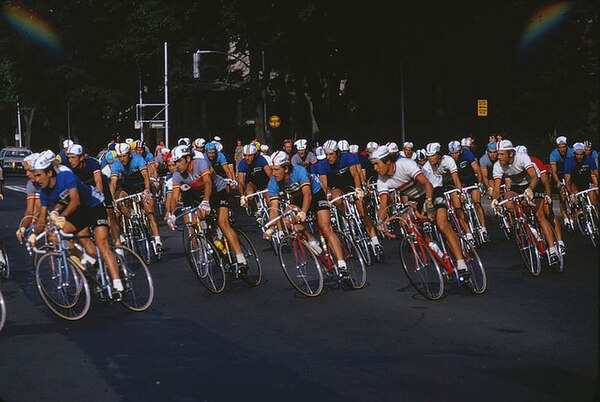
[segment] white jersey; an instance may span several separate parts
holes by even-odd
[[[512,185],[521,186],[528,185],[531,179],[527,170],[530,166],[535,168],[535,165],[527,154],[521,153],[515,153],[515,155],[512,163],[508,165],[502,165],[498,160],[493,167],[493,179],[501,179],[505,176],[510,177]]]
[[[272,161],[271,156],[270,156],[266,154],[260,154],[267,162],[269,166],[272,166]]]
[[[195,149],[193,151],[193,159],[204,159],[205,157],[204,153],[199,151]]]
[[[455,160],[448,155],[443,155],[439,165],[433,167],[428,160],[423,166],[423,171],[428,179],[432,184],[434,188],[443,186],[444,185],[453,184],[452,173],[458,172],[457,166]]]
[[[108,178],[110,178],[112,173],[111,172],[111,166],[110,164],[106,164],[104,168],[102,168],[101,173]]]
[[[394,164],[394,171],[392,175],[378,176],[377,187],[379,194],[386,194],[393,190],[397,190],[408,197],[413,200],[417,199],[425,193],[425,187],[416,181],[416,177],[423,174],[417,163],[410,159],[406,158],[399,158]]]
[[[415,152],[413,152],[410,158],[411,159],[416,161],[416,157],[417,157]],[[405,158],[408,158],[405,155],[404,151],[402,151],[398,154],[402,157]]]

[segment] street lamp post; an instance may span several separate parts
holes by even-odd
[[[22,147],[22,130],[21,121],[20,104],[17,96],[17,114],[18,132],[19,136],[18,143],[19,147]]]

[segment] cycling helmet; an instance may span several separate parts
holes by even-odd
[[[367,151],[372,151],[378,148],[379,146],[380,145],[376,142],[372,141],[367,143],[366,148]]]
[[[573,152],[576,153],[581,153],[585,152],[585,147],[584,143],[578,142],[573,145]]]
[[[131,148],[130,147],[127,143],[119,143],[115,148],[115,150],[117,154],[117,156],[125,155],[129,153]]]
[[[416,151],[415,156],[416,154],[416,159],[417,161],[421,161],[426,160],[426,154],[424,149],[420,149]]]
[[[357,144],[353,144],[349,146],[349,152],[353,154],[358,154],[359,150],[359,146]]]
[[[520,153],[526,154],[528,153],[528,149],[523,145],[519,145],[515,147],[515,152]]]
[[[305,139],[298,139],[294,144],[299,151],[302,150],[306,150],[308,141]]]
[[[487,150],[490,151],[497,151],[498,145],[498,143],[496,142],[491,142],[487,144]]]
[[[405,142],[404,141],[403,148],[407,148],[412,149],[414,146],[415,145],[411,142],[407,142],[409,141]]]
[[[325,151],[334,152],[338,151],[338,145],[336,141],[334,140],[327,140],[323,145],[324,152]]]
[[[23,159],[23,163],[27,163],[30,167],[30,169],[33,165],[33,163],[40,155],[40,153],[33,153],[27,156]]]
[[[214,136],[213,141],[214,142],[220,142],[221,140],[222,139],[218,136]]]
[[[257,148],[252,144],[248,144],[243,147],[243,154],[246,155],[253,155],[257,153]]]
[[[188,137],[184,137],[179,139],[177,144],[180,145],[190,146],[191,142],[189,138]]]
[[[105,156],[106,161],[109,163],[113,163],[116,157],[116,152],[114,151],[109,151]]]
[[[56,160],[56,156],[52,150],[46,150],[39,154],[39,156],[32,162],[31,170],[43,170],[51,166],[53,161]]]
[[[68,155],[76,155],[78,156],[83,154],[83,148],[81,145],[77,144],[72,144],[68,149],[66,153]]]
[[[180,159],[184,156],[188,156],[190,155],[188,146],[186,145],[177,145],[172,151],[171,155],[171,159],[174,163]]]
[[[386,145],[390,153],[399,153],[399,149],[397,143],[393,142],[388,142]]]
[[[461,143],[457,141],[452,141],[448,143],[448,149],[450,153],[459,152],[461,149]]]
[[[563,136],[560,136],[556,138],[556,144],[558,145],[563,144],[567,144],[567,137]]]
[[[260,146],[260,150],[264,152],[268,152],[269,150],[269,146],[265,144],[264,144]]]
[[[287,155],[284,151],[276,151],[271,157],[272,161],[272,165],[277,166],[283,166],[291,164]]]
[[[425,152],[426,156],[432,156],[440,152],[441,148],[441,144],[438,143],[438,142],[435,142],[427,144]]]
[[[514,148],[512,142],[509,140],[503,140],[499,143],[498,147],[498,151],[509,151],[514,150]]]
[[[138,140],[136,141],[135,142],[135,148],[145,148],[145,145],[143,141],[142,140]]]
[[[170,149],[165,147],[161,148],[160,151],[161,155],[168,155],[166,154],[170,153]]]
[[[369,160],[373,161],[374,160],[380,160],[389,156],[391,152],[390,151],[388,146],[387,145],[383,145],[379,147],[374,151],[373,152],[369,158]]]
[[[460,142],[460,146],[465,147],[470,147],[471,145],[471,141],[470,139],[465,137],[466,138],[462,138]]]
[[[326,158],[325,149],[324,151],[323,147],[318,147],[315,152],[317,160],[323,160]]]
[[[587,140],[583,142],[585,148],[592,148],[592,142],[588,140]]]
[[[68,149],[68,148],[75,143],[72,140],[68,139],[67,139],[63,141],[63,147],[64,149]]]
[[[342,152],[348,152],[349,150],[350,145],[348,141],[346,140],[340,140],[338,143],[338,149]]]
[[[135,141],[134,139],[130,138],[126,138],[124,142],[128,144],[129,144]]]
[[[195,147],[200,147],[205,146],[206,142],[207,141],[203,138],[198,138],[194,140]]]
[[[215,144],[217,152],[221,152],[223,150],[223,146],[222,143],[218,142],[215,143]]]
[[[205,151],[215,151],[217,150],[215,142],[210,142],[205,145]]]

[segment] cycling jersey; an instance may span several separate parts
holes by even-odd
[[[149,151],[145,151],[141,156],[146,162],[148,164],[154,162],[154,156]]]
[[[75,188],[79,191],[80,206],[77,208],[92,209],[102,204],[104,197],[96,188],[85,184],[72,172],[68,171],[57,172],[56,179],[56,183],[54,187],[40,190],[40,202],[42,207],[48,207],[49,203],[59,203],[67,207],[70,200],[69,190]]]
[[[573,184],[575,184],[579,190],[583,190],[587,188],[590,183],[592,183],[592,172],[598,169],[594,160],[591,156],[585,156],[581,162],[578,162],[575,157],[567,158],[564,165],[564,174],[571,174],[570,178]]]
[[[487,171],[487,179],[492,179],[493,177],[493,163],[490,159],[488,153],[487,155],[487,152],[480,158],[479,163],[480,167],[486,167]]]
[[[556,168],[558,176],[562,179],[564,176],[563,170],[564,168],[565,159],[573,156],[573,150],[571,147],[567,147],[566,157],[561,156],[557,148],[553,149],[550,155],[549,159],[550,163],[556,163]]]
[[[178,188],[184,193],[189,192],[199,195],[203,194],[204,188],[205,180],[212,180],[213,188],[213,193],[215,193],[225,189],[226,185],[222,177],[213,173],[214,171],[208,161],[204,159],[197,158],[192,160],[186,172],[175,171],[173,174],[173,189]]]
[[[550,165],[544,164],[539,158],[532,156],[530,156],[531,161],[533,162],[536,168],[536,173],[538,173],[538,177],[542,177],[541,176],[542,173],[546,173],[550,174],[551,169]]]
[[[163,157],[163,155],[159,153],[155,158],[154,161],[156,163],[162,168],[166,168],[166,162]]]
[[[259,188],[263,188],[268,184],[269,178],[265,172],[264,167],[270,165],[266,158],[262,155],[258,155],[250,166],[243,158],[238,164],[238,173],[245,173],[245,183],[253,183]]]
[[[473,153],[469,150],[466,149],[461,151],[460,155],[456,163],[458,170],[459,177],[461,182],[464,186],[469,186],[474,184],[478,181],[474,170],[472,164],[476,159]]]
[[[415,152],[413,152],[410,158],[411,159],[415,161],[416,161],[416,157],[417,157]],[[408,158],[405,155],[404,151],[400,151],[399,156],[403,158]]]
[[[352,154],[346,153],[341,153],[335,163],[331,164],[325,159],[319,162],[319,175],[327,177],[327,183],[329,188],[337,188],[345,190],[349,187],[354,187],[354,179],[350,171],[350,167],[357,165],[359,165],[358,158],[355,158]]]
[[[111,175],[121,178],[125,181],[130,184],[143,184],[144,180],[141,171],[148,169],[147,168],[147,164],[145,160],[140,156],[136,154],[132,154],[128,164],[123,165],[120,159],[115,159],[111,167]]]
[[[396,190],[400,191],[402,195],[408,196],[410,200],[416,200],[420,197],[425,194],[425,186],[417,182],[416,179],[418,176],[423,174],[418,164],[411,159],[407,158],[399,158],[394,164],[394,170],[391,176],[379,176],[377,182],[377,190],[379,194],[388,194],[390,190]]]
[[[362,169],[364,168],[367,181],[368,181],[373,178],[374,180],[378,177],[377,173],[374,168],[374,166],[369,159],[369,156],[365,153],[367,152],[362,152],[364,153],[359,154],[358,158]]]
[[[457,166],[453,158],[448,155],[443,155],[438,166],[432,166],[429,161],[424,164],[422,168],[423,172],[433,186],[435,188],[445,186],[453,186],[454,182],[451,174],[458,171]]]
[[[514,186],[526,186],[531,182],[531,178],[527,170],[530,167],[535,167],[530,157],[526,154],[520,153],[515,153],[513,162],[508,165],[502,165],[499,160],[494,164],[493,171],[493,179],[502,179],[506,174],[511,180],[511,188]]]
[[[224,169],[224,165],[228,164],[227,160],[224,154],[220,152],[218,152],[214,160],[212,160],[208,157],[205,159],[209,162],[213,168],[216,174],[224,178],[228,177]]]
[[[172,193],[173,189],[173,174],[169,172],[165,178],[165,182],[164,184],[166,191],[167,194]]]
[[[307,151],[307,152],[304,158],[301,158],[297,152],[293,157],[292,156],[291,163],[293,165],[300,165],[308,169],[313,163],[317,162],[317,158],[316,157],[311,151]]]
[[[71,168],[78,178],[86,184],[94,185],[94,173],[101,170],[100,165],[97,160],[91,158],[87,158],[82,161],[82,165],[78,168],[72,167]]]
[[[274,176],[268,181],[268,193],[271,198],[279,198],[279,192],[282,191],[293,197],[298,195],[298,194],[304,186],[310,185],[313,195],[323,188],[322,187],[319,179],[314,175],[310,175],[304,167],[298,165],[291,167],[290,177],[288,181],[277,182]]]
[[[69,168],[71,168],[71,165],[69,161],[65,151],[63,150],[62,149],[56,157],[56,159],[58,159],[61,164]]]

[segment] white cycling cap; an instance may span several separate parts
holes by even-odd
[[[318,147],[315,151],[317,160],[323,160],[326,158],[325,149],[324,151],[323,147]]]
[[[72,144],[68,149],[66,153],[67,154],[77,155],[78,156],[83,154],[83,148],[81,145],[77,144]]]
[[[189,138],[187,137],[182,137],[184,138],[180,138],[177,143],[179,146],[182,145],[190,146],[191,142]]]
[[[434,142],[432,143],[427,144],[425,152],[426,156],[432,156],[441,151],[441,144],[437,142]]]
[[[205,145],[206,144],[206,140],[203,138],[198,138],[194,140],[195,147],[201,147]]]
[[[377,149],[379,146],[380,145],[376,142],[372,141],[370,142],[368,142],[366,146],[366,150],[368,151]]]
[[[257,153],[257,149],[255,145],[253,144],[248,144],[243,147],[243,154],[246,155],[253,155]]]
[[[563,144],[567,144],[567,137],[563,136],[560,136],[556,138],[556,144],[558,145]]]
[[[369,158],[371,160],[380,160],[390,155],[390,151],[388,147],[389,146],[383,145],[381,146],[380,146],[374,151],[373,152]]]
[[[171,159],[174,163],[180,159],[184,156],[186,156],[190,155],[189,149],[188,146],[184,145],[178,145],[173,149],[171,153],[172,155]]]
[[[426,154],[425,149],[420,149],[415,152],[416,157],[416,160],[425,160],[426,158]]]
[[[32,166],[34,161],[40,156],[40,153],[33,153],[27,156],[23,159],[23,163],[27,163],[31,166],[30,167]]]
[[[170,149],[165,147],[162,147],[160,151],[161,155],[167,155],[170,151]]]
[[[349,152],[353,154],[357,154],[359,151],[359,146],[357,144],[353,144],[349,146]]]
[[[512,142],[509,140],[502,140],[498,146],[498,151],[507,151],[514,150],[514,148]]]
[[[573,145],[573,152],[585,152],[585,144],[580,142],[578,142]]]
[[[67,149],[75,143],[72,140],[68,139],[67,139],[63,141],[63,148],[66,148]]]
[[[268,145],[267,144],[263,144],[260,146],[260,150],[263,151],[268,151],[270,149]]]
[[[284,151],[278,151],[271,155],[272,165],[276,166],[280,166],[289,165],[290,163],[288,156]]]
[[[39,154],[39,156],[33,161],[32,165],[31,170],[43,170],[47,168],[52,165],[53,161],[56,160],[56,155],[50,150],[46,150]]]
[[[135,142],[135,140],[131,138],[126,138],[124,142],[127,144],[134,142]]]
[[[520,153],[526,154],[528,153],[528,149],[523,145],[517,145],[515,148],[515,152]]]
[[[392,142],[388,142],[386,145],[390,153],[397,153],[399,152],[399,148],[397,144],[398,143]]]
[[[471,140],[468,138],[462,138],[460,144],[461,146],[466,147],[470,147],[471,145]]]
[[[218,136],[215,136],[213,139],[214,142],[220,142],[221,140],[222,139]]]
[[[345,152],[349,151],[350,144],[349,143],[347,140],[340,140],[338,143],[338,148],[341,152]]]
[[[307,148],[308,141],[305,139],[299,139],[293,144],[296,146],[297,150],[306,150]]]
[[[455,140],[456,141],[450,141],[448,144],[448,148],[449,152],[454,153],[452,152],[457,152],[461,150],[461,143]]]
[[[411,142],[407,142],[409,141],[405,142],[404,141],[403,148],[408,148],[412,149],[414,146],[415,145]]]
[[[332,151],[334,152],[338,150],[338,146],[336,141],[334,140],[327,140],[323,145],[323,149],[326,151]]]
[[[130,151],[130,146],[126,143],[120,143],[115,146],[115,150],[118,156],[128,154]]]

